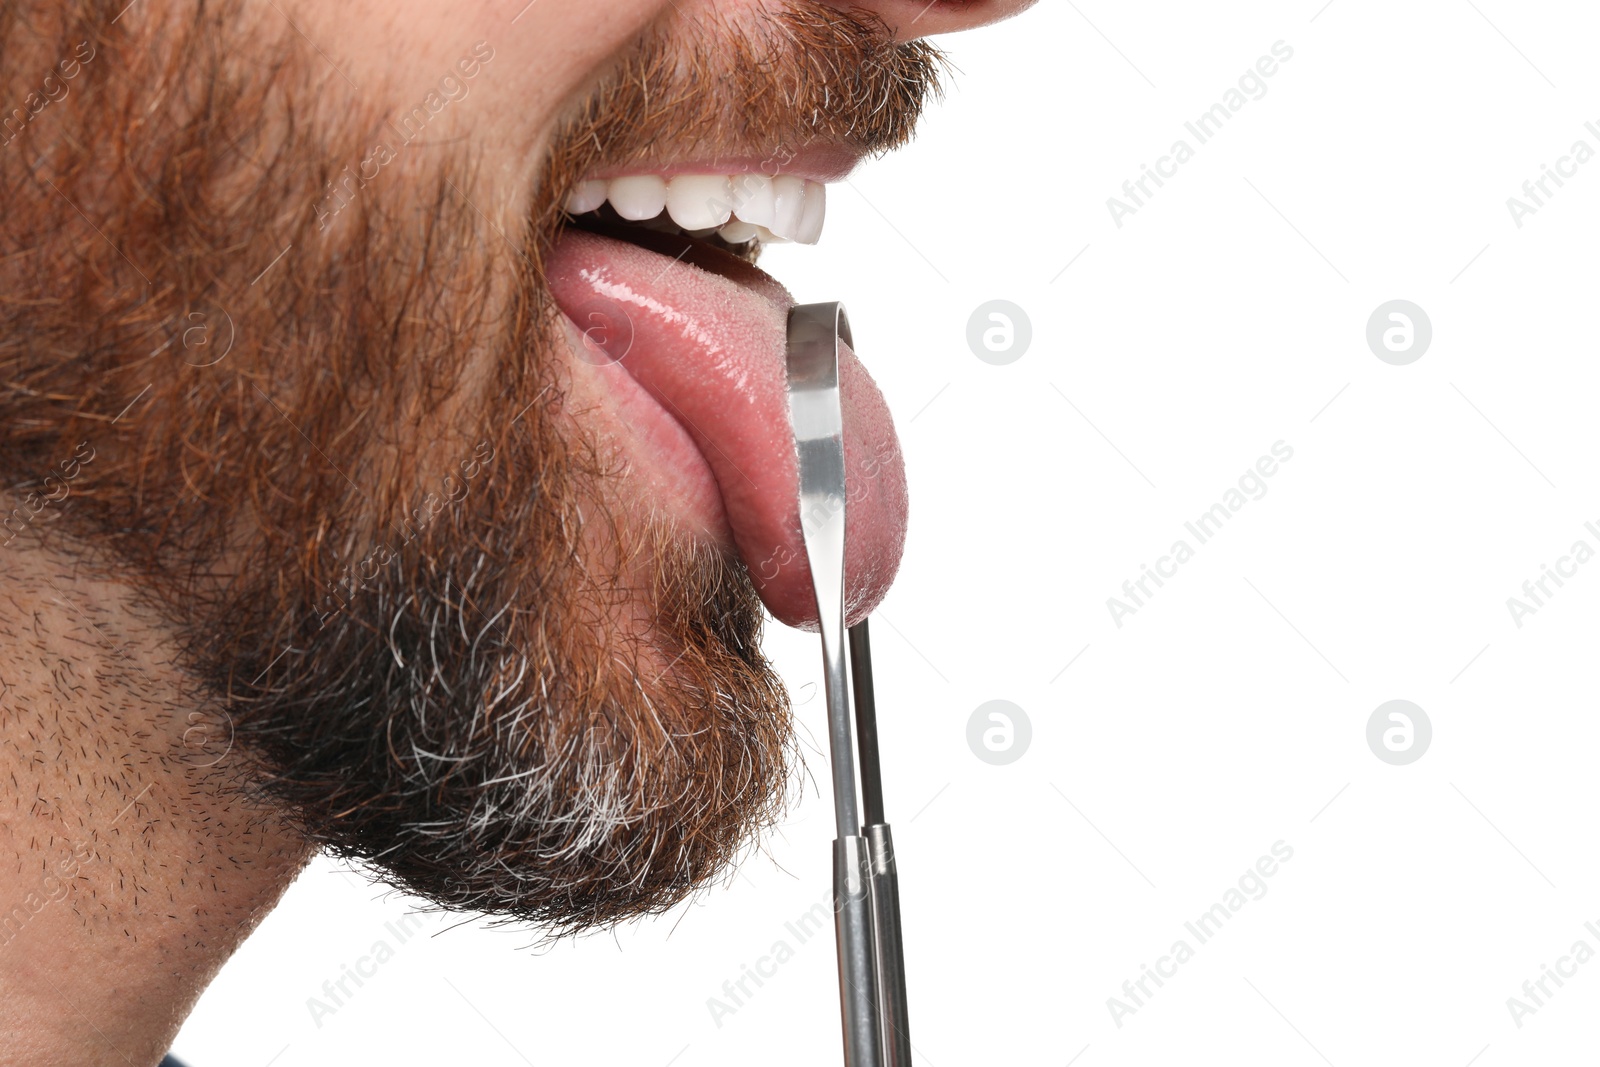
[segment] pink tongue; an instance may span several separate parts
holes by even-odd
[[[612,336],[632,335],[620,365],[680,423],[697,444],[717,482],[739,553],[768,609],[785,624],[815,627],[817,612],[799,526],[797,460],[788,408],[785,365],[787,313],[795,301],[772,277],[729,256],[720,268],[738,281],[627,243],[568,229],[546,264],[551,289],[564,314],[576,324],[610,323]],[[896,574],[904,545],[908,500],[901,452],[885,401],[861,363],[846,349],[840,354],[847,482],[846,605],[851,624],[875,609]]]

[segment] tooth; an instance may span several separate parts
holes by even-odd
[[[757,237],[763,228],[750,222],[737,219],[730,222],[718,231],[719,236],[726,242],[733,245],[743,244]]]
[[[770,226],[774,219],[775,202],[773,180],[765,175],[748,173],[733,177],[732,182],[735,201],[734,213],[739,220],[759,226]]]
[[[597,209],[607,201],[607,182],[599,180],[587,180],[578,184],[569,195],[566,208],[569,213],[575,215],[583,214]]]
[[[774,203],[774,217],[768,228],[777,236],[791,240],[795,239],[799,233],[804,211],[805,180],[791,175],[780,175],[773,179]]]
[[[724,175],[678,175],[668,184],[666,206],[672,220],[685,230],[694,230],[720,227],[732,217],[732,187],[730,178]]]
[[[641,221],[653,218],[662,213],[668,198],[668,185],[661,177],[653,175],[639,175],[615,179],[610,182],[609,197],[612,206],[623,219],[631,221]]]
[[[826,186],[822,183],[806,181],[802,219],[794,239],[799,243],[811,245],[818,243],[824,227],[826,202]]]
[[[788,239],[778,236],[765,226],[757,226],[756,238],[764,245],[789,243]]]

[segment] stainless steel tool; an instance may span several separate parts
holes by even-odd
[[[880,1033],[885,1067],[912,1067],[897,869],[891,829],[885,820],[868,620],[864,619],[849,630],[850,658],[862,779],[863,810],[870,865],[869,873],[879,991]]]
[[[912,1067],[896,867],[890,828],[885,823],[868,626],[865,620],[848,630],[850,688],[846,684],[845,570],[846,490],[839,371],[839,344],[854,345],[844,307],[836,302],[796,306],[789,316],[787,362],[789,397],[799,468],[799,511],[803,538],[819,612],[837,836],[834,846],[834,890],[846,1067]],[[854,726],[861,760],[859,791],[852,739],[852,688],[855,700]]]

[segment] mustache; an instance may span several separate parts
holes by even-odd
[[[653,27],[622,56],[556,128],[533,207],[534,233],[543,246],[562,224],[565,198],[576,184],[601,167],[621,168],[673,159],[758,158],[780,164],[809,145],[823,141],[879,156],[908,142],[925,107],[942,96],[944,81],[953,68],[942,51],[925,41],[896,42],[886,22],[869,11],[846,11],[812,0],[797,0],[756,16],[713,15],[691,21],[675,17]]]

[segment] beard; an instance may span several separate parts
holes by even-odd
[[[0,10],[4,94],[22,107],[2,117],[0,242],[0,450],[17,496],[0,541],[57,543],[89,569],[127,583],[170,624],[183,670],[200,685],[225,744],[206,773],[265,804],[321,848],[376,866],[390,883],[437,904],[572,931],[670,907],[723,871],[784,812],[799,763],[785,692],[758,648],[764,614],[746,571],[729,549],[689,535],[630,495],[624,462],[586,425],[541,264],[561,225],[566,190],[595,167],[648,160],[665,146],[713,145],[735,116],[745,135],[799,145],[823,136],[875,151],[903,142],[933,84],[938,55],[924,45],[892,45],[883,27],[819,4],[794,3],[757,26],[672,22],[652,29],[590,94],[567,110],[520,228],[497,225],[473,200],[484,184],[472,148],[430,144],[424,126],[445,107],[468,108],[471,77],[493,76],[493,46],[462,42],[463,63],[405,119],[322,105],[336,87],[322,58],[291,33],[266,38],[227,3],[141,21],[118,3],[9,5]]]

